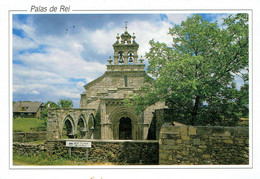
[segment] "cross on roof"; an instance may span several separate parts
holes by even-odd
[[[127,31],[127,23],[129,22],[125,21],[125,31]]]

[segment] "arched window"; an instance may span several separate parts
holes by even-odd
[[[120,63],[124,63],[124,54],[121,50],[119,53],[118,51],[118,62]]]
[[[94,139],[95,124],[95,122],[94,115],[92,114],[90,114],[88,121],[88,127],[89,131],[88,134],[88,138],[93,139]]]
[[[134,60],[134,54],[131,50],[129,53],[128,51],[128,62],[132,63]]]
[[[85,121],[83,117],[80,117],[79,121],[78,119],[77,130],[77,138],[84,138],[86,135],[87,130],[86,129],[86,125]]]
[[[92,113],[89,117],[88,124],[88,128],[93,130],[95,126],[95,123],[93,114]]]
[[[73,119],[69,116],[67,117],[66,117],[63,124],[62,133],[62,138],[73,138],[75,137],[74,132],[74,128]]]

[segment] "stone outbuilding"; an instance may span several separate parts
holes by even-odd
[[[142,93],[140,89],[148,79],[152,80],[152,78],[147,75],[144,69],[145,65],[142,58],[138,59],[138,52],[139,44],[134,40],[136,39],[135,34],[131,35],[128,32],[127,27],[125,27],[125,31],[121,36],[117,33],[116,41],[113,45],[114,53],[113,59],[110,57],[108,61],[107,69],[103,75],[84,86],[85,90],[81,95],[80,105],[80,109],[60,110],[49,110],[48,131],[49,138],[60,138],[67,136],[70,138],[87,138],[107,140],[145,140],[147,139],[153,116],[153,112],[157,109],[163,108],[165,107],[164,103],[159,102],[154,105],[147,107],[145,111],[137,116],[133,108],[127,107],[124,105],[123,100],[130,97],[130,94]]]
[[[40,113],[41,110],[44,105],[43,103],[39,102],[24,101],[21,101],[13,103],[13,116],[14,118],[19,117],[35,118],[39,117]]]

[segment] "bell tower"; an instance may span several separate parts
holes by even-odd
[[[119,32],[116,37],[116,41],[113,45],[114,53],[114,60],[112,60],[110,56],[108,68],[108,71],[118,71],[116,70],[123,71],[139,71],[141,66],[143,66],[142,70],[143,69],[144,69],[143,59],[139,59],[140,63],[138,65],[138,56],[137,51],[138,53],[139,44],[135,42],[136,37],[134,32],[132,36],[128,33],[127,26],[127,21],[125,27],[125,31],[120,37]],[[135,69],[138,68],[139,70]]]

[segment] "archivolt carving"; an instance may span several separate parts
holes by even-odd
[[[113,123],[118,122],[119,122],[119,120],[123,117],[127,117],[132,118],[130,119],[134,122],[140,122],[136,120],[138,119],[138,118],[135,113],[132,109],[127,107],[121,106],[122,107],[117,107],[110,113],[109,117],[109,121]]]

